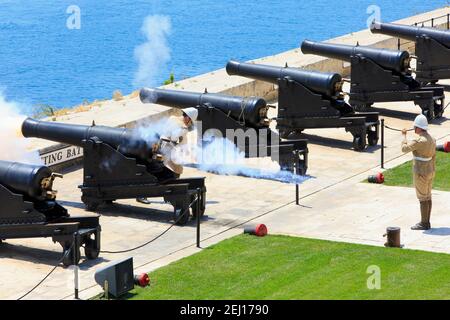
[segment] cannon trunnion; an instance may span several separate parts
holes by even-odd
[[[304,54],[314,54],[350,62],[351,66],[351,82],[349,103],[359,111],[364,111],[374,103],[380,102],[403,101],[412,101],[421,108],[422,112],[429,120],[442,117],[444,109],[444,88],[439,86],[422,86],[420,82],[413,78],[409,67],[410,57],[409,52],[368,47],[326,43],[321,43],[305,40],[300,47]]]
[[[87,259],[94,259],[98,257],[100,250],[100,228],[98,215],[74,216],[69,215],[67,210],[56,201],[56,191],[52,190],[53,180],[55,176],[48,167],[35,165],[31,165],[14,162],[0,161],[0,240],[24,238],[51,237],[54,242],[60,243],[64,253],[62,263],[67,266],[80,259],[80,246],[84,246],[85,255]]]
[[[279,132],[281,137],[289,140],[290,133],[301,132],[306,129],[319,128],[344,128],[353,135],[353,148],[360,152],[366,148],[367,142],[371,145],[376,145],[379,138],[379,128],[378,113],[358,113],[349,105],[344,100],[342,93],[342,77],[336,73],[328,73],[284,67],[280,67],[231,61],[226,65],[227,74],[243,76],[276,84],[278,85],[278,113],[276,119]]]

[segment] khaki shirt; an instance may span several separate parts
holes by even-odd
[[[178,129],[173,130],[169,136],[161,137],[172,141],[172,143],[168,142],[161,142],[161,150],[164,158],[163,161],[164,165],[177,174],[181,175],[183,172],[183,166],[175,162],[177,161],[176,156],[175,157],[176,152],[175,148],[181,148],[187,144],[187,135],[189,131],[188,127],[184,123],[182,117],[171,116],[168,121],[170,122],[169,126],[172,128],[173,127]]]
[[[412,152],[414,157],[413,162],[413,169],[414,173],[421,175],[427,175],[434,174],[435,168],[436,142],[434,138],[430,136],[428,132],[421,132],[417,137],[410,141],[407,141],[405,138],[401,146],[403,153]],[[428,161],[423,161],[417,158],[427,159],[432,158]]]

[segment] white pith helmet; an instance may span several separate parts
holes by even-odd
[[[426,117],[423,115],[421,114],[417,116],[414,121],[414,127],[416,127],[420,128],[424,130],[428,130],[428,121]]]
[[[183,113],[187,115],[192,121],[193,122],[195,122],[197,120],[198,116],[198,110],[195,108],[191,108],[193,107],[189,108],[182,109]]]

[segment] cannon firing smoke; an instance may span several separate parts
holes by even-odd
[[[29,141],[24,138],[20,132],[21,125],[26,116],[20,113],[20,105],[12,101],[8,101],[0,89],[0,109],[1,113],[0,124],[0,148],[2,153],[1,160],[18,161],[30,164],[43,164],[39,156],[38,152],[31,152],[27,149],[30,147]]]
[[[171,32],[171,22],[169,16],[153,15],[146,17],[142,26],[141,31],[146,38],[146,42],[136,47],[134,51],[134,57],[138,64],[138,68],[134,76],[133,85],[138,86],[150,86],[155,84],[155,81],[171,58],[170,49],[167,43],[167,38]]]
[[[253,165],[248,165],[249,159],[245,159],[245,154],[238,149],[230,140],[223,138],[217,138],[209,142],[203,142],[196,152],[197,156],[201,157],[198,162],[197,165],[200,170],[211,172],[221,175],[231,175],[244,176],[257,179],[262,179],[273,180],[285,183],[300,183],[307,179],[306,177],[297,175],[285,170],[281,170],[279,164],[269,158],[271,157],[252,159]]]
[[[210,172],[221,175],[229,175],[244,176],[259,179],[263,179],[274,180],[286,183],[302,183],[306,178],[281,169],[278,163],[270,159],[270,157],[252,159],[249,166],[249,161],[241,151],[229,140],[222,137],[197,139],[197,132],[196,128],[187,135],[187,143],[174,148],[168,149],[162,155],[168,157],[176,163],[197,168],[203,171]],[[147,141],[150,144],[158,142],[159,137],[173,137],[181,135],[181,129],[176,122],[166,118],[155,122],[148,123],[144,123],[134,129],[136,136]]]

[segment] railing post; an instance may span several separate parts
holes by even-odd
[[[296,205],[299,205],[299,183],[297,182],[295,186],[296,192]],[[297,176],[300,174],[300,160],[298,160],[296,164],[295,172]],[[296,155],[296,159],[298,159],[298,152]]]
[[[449,30],[450,28],[450,15],[448,12],[447,17],[447,30]]]
[[[79,249],[80,246],[79,241],[79,236],[78,231],[73,234],[73,246],[72,250],[73,254],[74,276],[74,297],[77,301],[79,298],[79,281],[78,277],[79,277],[78,273]]]
[[[431,18],[431,27],[434,27],[434,18]]]
[[[397,43],[398,50],[400,50],[400,46],[401,46],[400,42],[400,38],[398,38]]]
[[[200,204],[201,196],[201,189],[199,188],[197,188],[197,194],[196,209],[197,213],[196,218],[196,244],[197,248],[201,248],[200,243],[200,218],[201,202]]]
[[[384,127],[385,129],[384,119],[381,119],[381,157],[380,161],[381,163],[380,165],[381,169],[384,169],[384,147],[385,143],[384,134]]]

